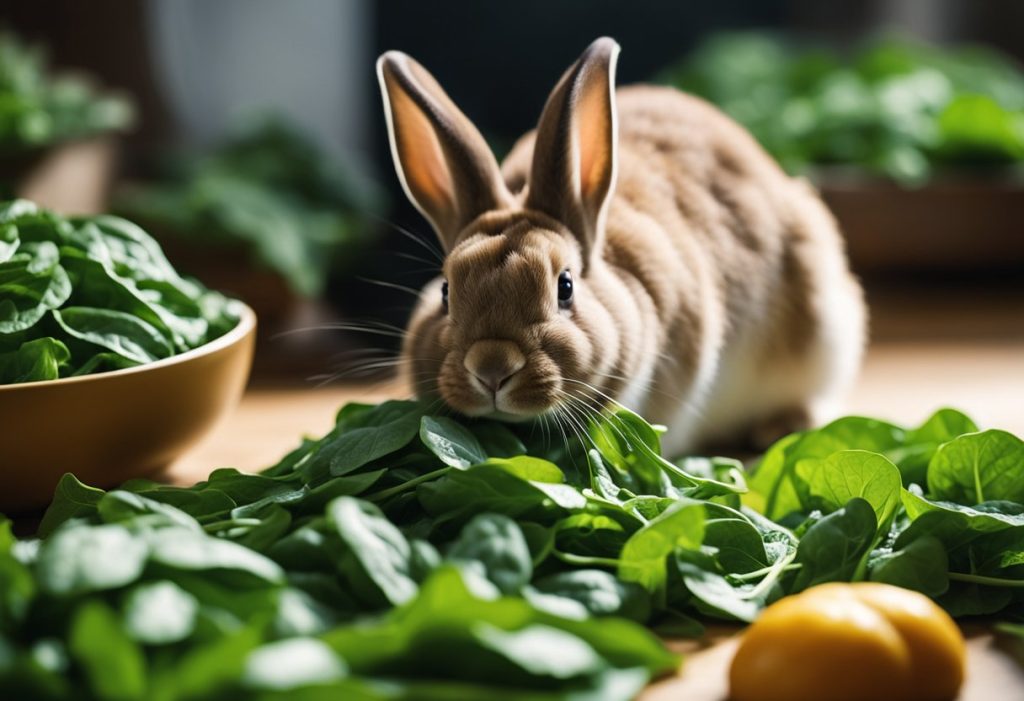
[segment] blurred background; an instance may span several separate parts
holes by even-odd
[[[1024,431],[1024,3],[1017,0],[869,0],[827,4],[810,0],[718,0],[712,3],[588,0],[494,2],[390,0],[90,0],[0,1],[0,187],[67,211],[115,211],[134,219],[158,237],[176,267],[251,303],[262,318],[254,386],[330,386],[385,377],[416,290],[437,271],[431,231],[402,195],[392,169],[373,66],[381,51],[400,47],[429,68],[501,155],[533,124],[554,81],[594,37],[607,33],[622,43],[618,80],[666,82],[705,96],[743,123],[788,170],[816,182],[841,223],[855,272],[863,278],[872,310],[872,348],[850,409],[913,422],[941,403],[963,406],[983,423]]]

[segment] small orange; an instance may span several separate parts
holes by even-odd
[[[732,701],[940,701],[954,698],[963,682],[966,650],[962,635],[953,620],[931,600],[917,592],[879,583],[834,584],[822,585],[784,599],[767,608],[744,635],[729,671]]]

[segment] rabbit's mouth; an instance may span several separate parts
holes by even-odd
[[[518,343],[503,339],[487,339],[473,342],[465,353],[450,353],[438,376],[438,387],[441,396],[453,409],[468,416],[492,418],[508,422],[524,422],[535,418],[554,408],[560,384],[560,375],[556,366],[544,352],[536,349],[526,349]]]

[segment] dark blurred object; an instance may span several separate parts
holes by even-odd
[[[267,116],[245,125],[218,147],[205,155],[180,156],[169,161],[161,181],[125,187],[117,199],[117,209],[155,229],[166,245],[177,251],[186,270],[190,263],[206,268],[204,279],[211,285],[225,287],[252,303],[261,315],[272,310],[260,305],[261,289],[268,273],[281,279],[273,289],[294,299],[320,296],[330,270],[347,270],[370,241],[369,213],[380,210],[380,197],[366,179],[357,184],[340,164],[330,161],[310,138],[284,119]],[[252,285],[246,284],[239,259],[248,261],[248,268],[259,275]]]
[[[720,34],[709,39],[685,62],[667,72],[663,78],[678,87],[706,97],[743,124],[789,171],[802,172],[813,166],[848,166],[910,186],[921,185],[938,172],[953,170],[992,171],[1024,162],[1024,74],[1005,57],[990,49],[975,46],[941,48],[902,38],[877,38],[868,41],[850,55],[791,38],[759,33]]]
[[[42,46],[27,44],[10,32],[0,32],[0,198],[23,197],[60,211],[93,214],[103,209],[116,154],[115,143],[110,133],[124,129],[132,123],[133,113],[130,102],[125,97],[99,93],[87,77],[66,73],[52,73]]]
[[[1024,216],[1024,182],[1020,179],[938,179],[919,189],[905,189],[891,182],[859,179],[845,180],[832,175],[818,183],[823,195],[842,227],[853,266],[857,272],[904,272],[917,270],[1002,269],[1024,266],[1024,238],[1021,234],[1021,221]]]

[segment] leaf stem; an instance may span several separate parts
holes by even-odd
[[[1024,580],[1020,579],[1013,579],[970,574],[966,573],[948,572],[948,576],[951,580],[984,585],[994,586],[1024,588]]]
[[[552,549],[552,554],[557,558],[569,564],[580,565],[586,565],[605,566],[614,568],[618,568],[620,561],[614,558],[608,558],[593,556],[584,556],[560,551],[556,549]]]
[[[774,571],[777,565],[773,565],[750,572],[742,574],[729,574],[727,579],[738,581],[745,581],[757,579]],[[797,570],[802,568],[802,563],[790,563],[778,569],[782,572]]]
[[[376,503],[387,499],[404,492],[424,482],[432,480],[441,477],[454,468],[448,466],[429,472],[390,488],[362,497],[368,501]]]
[[[769,571],[761,582],[748,592],[741,596],[745,599],[754,599],[759,598],[773,586],[783,572],[787,570],[794,559],[795,559],[797,552],[795,548],[774,563],[769,569]]]
[[[225,528],[246,527],[255,527],[262,523],[261,519],[255,518],[232,518],[217,521],[203,525],[204,530],[210,532],[221,530]]]

